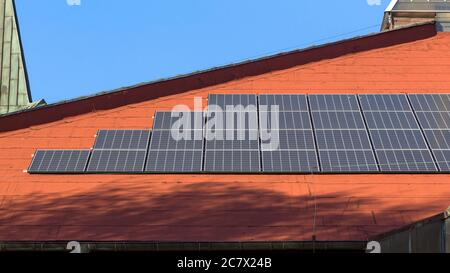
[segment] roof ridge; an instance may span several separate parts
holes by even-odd
[[[284,52],[273,55],[196,72],[121,88],[88,96],[81,97],[44,106],[38,108],[25,110],[1,116],[0,132],[16,130],[34,125],[46,123],[81,114],[114,108],[170,95],[180,94],[188,91],[210,87],[247,77],[251,77],[323,60],[330,60],[346,55],[418,41],[435,36],[436,32],[434,23],[429,22],[402,28],[355,37],[321,45]]]

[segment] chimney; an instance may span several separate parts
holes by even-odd
[[[431,21],[436,22],[437,31],[450,31],[450,0],[392,0],[385,12],[381,30],[391,30],[415,24],[423,23]]]

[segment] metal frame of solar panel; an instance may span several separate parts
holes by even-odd
[[[411,104],[415,112],[420,125],[428,142],[428,144],[434,156],[434,158],[441,172],[450,172],[450,94],[409,94]]]
[[[335,94],[331,95],[319,95],[308,96],[317,144],[321,169],[323,173],[366,173],[379,171],[373,149],[356,95]]]
[[[90,154],[90,150],[37,150],[34,155],[31,163],[28,169],[28,173],[33,174],[75,174],[84,173],[87,165]]]
[[[257,173],[261,171],[260,161],[258,116],[257,105],[257,96],[253,94],[210,94],[208,97],[208,108],[206,114],[206,122],[204,166],[204,172],[209,173]],[[231,124],[234,128],[229,128]]]
[[[148,145],[151,135],[151,130],[99,130],[97,134],[95,142],[86,172],[89,173],[143,173]]]
[[[204,135],[203,131],[204,123],[204,116],[203,112],[179,112],[174,111],[170,112],[156,112],[154,122],[145,171],[147,173],[202,173],[203,157]]]
[[[261,147],[262,172],[271,173],[316,173],[320,171],[309,109],[306,95],[294,94],[263,94],[258,96],[259,108],[259,116]]]
[[[359,96],[360,101],[363,112],[380,166],[381,172],[408,173],[419,173],[436,172],[437,168],[428,146],[408,100],[408,97],[404,94],[368,94]]]

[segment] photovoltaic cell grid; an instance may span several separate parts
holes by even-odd
[[[422,128],[440,170],[446,172],[450,171],[450,95],[446,94],[410,94],[409,97],[419,122]]]
[[[360,109],[357,97],[354,95],[310,95],[309,100],[319,156],[322,172],[332,173],[335,172],[374,172],[378,171],[377,163],[375,157]]]
[[[435,164],[419,125],[410,106],[407,96],[402,94],[391,94],[387,95],[361,95],[359,96],[363,112],[380,166],[381,171],[386,172],[430,172],[437,171]]]
[[[145,171],[149,173],[197,173],[202,171],[203,149],[203,136],[204,116],[202,112],[156,112],[155,117]]]
[[[47,173],[51,174],[54,173],[84,173],[90,154],[90,150],[39,150],[35,152],[35,153],[31,164],[27,172],[32,174],[37,173],[44,174]]]
[[[450,171],[450,94],[431,94],[391,95],[361,95],[357,97],[353,95],[261,95],[255,95],[210,95],[209,104],[227,110],[220,116],[214,109],[207,112],[208,126],[215,128],[204,137],[205,118],[202,113],[193,113],[189,116],[168,112],[160,112],[155,115],[153,134],[150,130],[99,130],[92,152],[88,150],[37,150],[29,168],[28,173],[135,173],[165,173],[204,172],[245,173],[269,172],[306,173],[321,171],[325,173],[367,172],[421,172]],[[274,105],[278,107],[278,119],[271,116]],[[172,134],[174,126],[180,129],[177,135]],[[213,138],[219,134],[224,138]],[[317,154],[321,163],[319,167]]]
[[[260,162],[259,139],[258,135],[259,129],[258,122],[257,99],[256,95],[252,94],[218,94],[220,95],[211,94],[208,98],[208,108],[206,114],[206,129],[204,171],[215,173],[253,173],[260,172]]]
[[[307,173],[320,172],[319,167],[309,111],[306,95],[259,95],[259,116],[262,162],[262,172]],[[273,121],[280,121],[277,123]]]
[[[88,173],[138,173],[143,172],[148,145],[151,134],[151,130],[100,130],[97,135],[87,170]]]

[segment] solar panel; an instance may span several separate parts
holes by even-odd
[[[259,147],[257,99],[256,95],[240,94],[210,94],[208,100],[208,107],[205,127],[206,131],[205,135],[206,139],[205,149],[204,168],[205,172],[221,173],[225,172],[230,173],[252,173],[260,171],[260,156]]]
[[[412,110],[407,96],[402,94],[394,95],[360,95],[361,104],[362,108],[373,144],[380,166],[381,171],[390,172],[433,172],[437,170],[434,160],[431,154],[420,127]]]
[[[142,173],[144,168],[145,161],[146,155],[146,150],[93,150],[92,154],[87,170],[88,173]]]
[[[441,171],[445,172],[449,172],[450,170],[450,150],[433,150],[433,153],[436,159],[436,161]]]
[[[192,130],[188,131],[186,135],[178,135],[176,132],[173,136],[171,130],[155,130],[152,134],[152,139],[150,143],[150,150],[203,150],[203,130]]]
[[[321,164],[322,172],[327,173],[342,173],[346,172],[350,173],[357,172],[374,172],[378,171],[377,165],[375,161],[373,151],[371,150],[319,150],[319,156]]]
[[[356,95],[310,95],[311,111],[319,156],[322,172],[334,173],[349,172],[374,172],[378,171],[377,163],[361,112]]]
[[[204,120],[204,116],[202,112],[191,112],[173,111],[165,112],[161,111],[155,113],[153,125],[153,131],[162,130],[180,129],[181,130],[203,130]]]
[[[410,112],[411,108],[407,99],[406,95],[402,94],[390,94],[386,95],[380,94],[368,94],[364,95],[359,96],[361,107],[364,111],[392,111],[399,112],[403,111]]]
[[[255,173],[260,171],[260,155],[258,150],[206,150],[205,155],[205,172],[230,173]]]
[[[309,95],[309,100],[311,111],[359,111],[358,101],[354,95]]]
[[[202,164],[203,150],[152,150],[147,162],[146,172],[155,173],[200,173],[202,170]]]
[[[317,154],[315,150],[277,150],[273,151],[262,151],[262,155],[263,169],[264,172],[281,173],[314,173],[319,172],[318,160],[317,159]]]
[[[310,173],[320,171],[315,144],[308,104],[306,95],[259,95],[259,118],[261,134],[261,152],[262,168],[263,172],[268,172],[275,173],[279,172],[296,173]],[[275,115],[269,110],[274,110],[273,105],[278,106],[279,112]]]
[[[201,112],[155,112],[152,136],[150,143],[145,172],[150,173],[197,173],[202,171],[203,150],[204,142],[203,128],[204,126],[204,114]]]
[[[390,172],[425,172],[436,171],[436,167],[433,159],[429,150],[377,150],[376,153],[379,159],[380,167],[383,171]]]
[[[151,134],[151,130],[100,130],[97,135],[95,142],[86,172],[91,173],[142,173],[144,169],[145,160]]]
[[[148,130],[100,130],[97,135],[93,149],[98,150],[146,150],[149,142],[151,132]]]
[[[446,94],[410,94],[409,96],[412,105],[416,113],[417,118],[426,138],[440,171],[449,172],[450,170],[450,95]]]
[[[272,106],[275,104],[280,112],[308,112],[308,105],[306,95],[288,94],[264,94],[259,96],[259,101],[260,111],[270,111]]]
[[[386,150],[401,150],[420,149],[424,149],[427,145],[424,139],[420,130],[371,130],[371,134],[373,141],[375,149]]]
[[[450,111],[450,94],[409,94],[410,101],[413,107],[416,112],[428,112],[439,111],[437,112],[446,111]]]
[[[334,112],[328,111],[326,112],[312,112],[313,121],[315,129],[365,129],[365,125],[360,113],[361,112]]]
[[[89,158],[90,152],[89,150],[39,150],[35,152],[35,153],[31,164],[27,172],[33,174],[70,173],[82,173],[84,172]]]
[[[316,137],[319,149],[328,150],[368,150],[371,146],[366,130],[316,130]]]
[[[365,111],[365,116],[367,123],[368,128],[384,129],[420,129],[414,116],[413,112],[381,112]]]
[[[208,97],[208,106],[214,106],[221,107],[222,111],[231,112],[236,112],[242,111],[242,108],[236,107],[239,106],[248,107],[256,109],[257,105],[257,96],[254,94],[210,94]]]
[[[277,114],[278,118],[278,123],[273,125],[272,116],[272,112],[260,112],[259,118],[261,126],[265,125],[265,128],[272,128],[276,127],[280,130],[303,130],[307,129],[310,130],[312,129],[311,124],[311,118],[309,112],[280,112]]]
[[[428,129],[450,129],[450,112],[418,112],[420,111],[416,112],[417,117],[423,129],[427,130]]]

